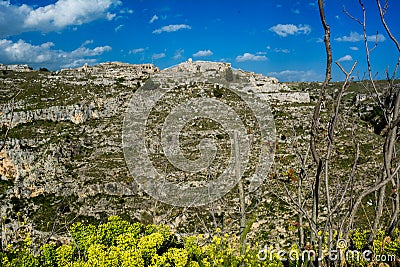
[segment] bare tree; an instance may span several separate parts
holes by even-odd
[[[375,215],[369,240],[372,243],[378,228],[382,227],[381,223],[384,210],[385,200],[388,196],[387,191],[387,184],[391,182],[394,195],[392,198],[392,210],[387,228],[388,232],[391,234],[399,222],[400,200],[398,189],[400,185],[399,182],[398,166],[396,166],[396,146],[398,130],[400,99],[399,86],[395,84],[395,80],[400,60],[399,56],[392,75],[390,77],[388,69],[386,72],[387,80],[386,86],[382,88],[378,87],[377,83],[374,78],[371,61],[371,53],[378,45],[377,40],[373,47],[369,49],[367,31],[366,10],[363,2],[359,0],[359,4],[362,10],[363,20],[358,19],[345,10],[345,13],[362,27],[364,40],[365,51],[368,70],[368,83],[372,86],[376,103],[382,111],[386,126],[384,130],[381,134],[384,135],[383,154],[383,169],[382,173],[378,178],[374,186],[365,190],[359,197],[355,204],[351,213],[349,227],[351,227],[356,213],[362,199],[367,195],[374,192],[376,196]],[[380,0],[376,0],[381,22],[390,38],[397,47],[398,52],[400,52],[400,47],[398,42],[391,32],[385,20],[385,15],[389,7],[389,1],[385,0],[384,9],[381,5]],[[378,32],[376,38],[378,41]]]
[[[299,243],[301,248],[307,242],[317,251],[320,258],[323,254],[323,246],[327,245],[328,249],[334,249],[339,236],[348,239],[349,231],[355,228],[354,224],[360,206],[365,197],[371,194],[376,194],[376,205],[374,219],[371,224],[371,233],[369,241],[373,242],[377,230],[382,227],[383,216],[387,202],[391,202],[391,212],[385,217],[386,229],[390,234],[396,228],[400,221],[399,171],[400,165],[396,158],[396,146],[398,139],[398,125],[400,121],[400,86],[395,84],[395,80],[400,61],[399,57],[392,75],[387,70],[387,81],[386,86],[378,85],[375,79],[371,62],[371,52],[378,46],[378,37],[373,48],[369,47],[369,39],[367,33],[366,10],[362,1],[358,1],[362,11],[363,19],[357,19],[344,9],[345,13],[352,19],[361,25],[363,32],[368,75],[368,79],[364,85],[366,89],[372,88],[372,92],[376,104],[382,111],[386,126],[382,134],[384,138],[382,145],[382,166],[374,184],[365,184],[365,188],[361,192],[355,188],[355,181],[360,155],[360,142],[355,133],[353,121],[352,131],[354,151],[354,158],[353,162],[347,171],[348,175],[341,180],[336,178],[333,174],[333,156],[338,136],[338,126],[344,111],[343,97],[353,80],[352,74],[357,64],[355,61],[348,71],[339,62],[335,63],[345,76],[341,88],[334,92],[329,91],[332,70],[332,50],[330,40],[331,31],[326,19],[323,0],[318,1],[320,18],[324,31],[324,40],[326,55],[326,61],[325,78],[320,90],[314,109],[311,124],[309,148],[305,155],[297,154],[300,159],[300,177],[295,190],[283,183],[287,197],[287,201],[297,214],[300,222],[299,233]],[[382,24],[399,51],[399,44],[397,40],[392,34],[385,20],[385,15],[389,6],[386,0],[383,9],[380,0],[376,0]],[[326,98],[327,92],[333,96],[328,109],[328,115],[325,138],[321,138],[321,116],[323,103],[327,102]],[[330,265],[329,259],[314,260],[315,265]],[[307,168],[308,156],[308,151],[311,152],[313,167],[311,171]],[[308,234],[303,231],[303,219],[307,220],[310,231]],[[390,182],[392,186],[392,194],[388,193],[387,186]],[[309,196],[307,186],[311,186],[311,200],[306,196]]]

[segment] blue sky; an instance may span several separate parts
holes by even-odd
[[[0,63],[7,64],[21,63],[30,65],[35,68],[46,67],[53,70],[109,61],[119,61],[131,63],[153,63],[163,69],[188,59],[232,62],[233,67],[277,77],[280,81],[315,81],[324,79],[325,55],[322,26],[319,17],[317,2],[313,0],[292,1],[274,0],[268,1],[256,0],[238,1],[219,0],[210,1],[156,0],[130,1],[110,0],[22,0],[8,1],[0,0]],[[355,17],[362,19],[362,11],[357,0],[326,0],[326,17],[332,33],[333,61],[339,61],[348,69],[356,59],[359,62],[354,74],[362,79],[366,70],[365,51],[362,39],[362,27],[343,12],[343,6]],[[376,1],[364,0],[367,13],[367,34],[370,40],[369,44],[372,48],[378,35],[378,45],[371,54],[374,73],[378,73],[379,78],[385,77],[384,73],[386,68],[393,72],[399,54],[380,23]],[[400,22],[396,14],[400,14],[400,0],[389,0],[390,5],[385,17],[394,35],[400,40]],[[344,77],[337,66],[333,66],[333,80],[340,80]]]

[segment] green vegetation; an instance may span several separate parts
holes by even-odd
[[[0,180],[0,199],[2,198],[2,194],[6,193],[5,192],[8,188],[9,187],[13,185],[13,182],[6,180]]]
[[[106,223],[95,226],[91,224],[74,223],[70,228],[72,242],[62,245],[58,242],[51,242],[41,246],[39,252],[34,253],[32,249],[32,239],[26,232],[21,241],[15,244],[9,244],[6,250],[0,253],[0,259],[3,267],[34,267],[39,266],[46,267],[83,266],[87,267],[126,266],[168,266],[172,267],[229,266],[299,266],[307,263],[306,253],[300,250],[294,245],[287,248],[286,253],[292,253],[286,258],[278,255],[278,250],[266,247],[262,248],[256,244],[247,247],[241,252],[238,238],[224,234],[217,228],[215,236],[207,237],[201,234],[179,238],[171,232],[170,228],[164,225],[144,225],[138,222],[132,223],[115,216],[111,216]],[[325,251],[324,257],[333,257],[337,254],[347,255],[351,253],[352,257],[347,258],[348,266],[386,266],[400,255],[400,244],[399,231],[395,230],[393,239],[383,231],[379,231],[377,237],[372,244],[368,244],[368,231],[362,230],[356,230],[350,233],[349,241],[344,248],[338,245],[339,250],[329,253]],[[373,255],[385,255],[384,260],[369,260]],[[368,250],[373,253],[367,257],[357,256]]]
[[[171,232],[170,228],[164,225],[144,225],[140,223],[131,223],[116,216],[111,216],[106,223],[97,226],[79,223],[73,224],[70,228],[70,232],[73,239],[71,243],[58,246],[54,243],[49,243],[41,246],[39,253],[34,254],[30,248],[32,244],[31,238],[28,234],[18,246],[9,245],[7,250],[0,254],[1,261],[4,267],[18,266],[25,267],[44,266],[48,267],[55,266],[99,266],[175,266],[179,267],[190,266],[239,266],[243,263],[247,266],[284,266],[274,255],[272,260],[266,260],[261,262],[258,258],[258,248],[247,248],[243,254],[239,254],[239,245],[238,240],[226,234],[218,233],[209,240],[202,235],[184,237],[180,239]]]

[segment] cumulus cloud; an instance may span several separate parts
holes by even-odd
[[[151,24],[155,21],[159,19],[160,18],[156,15],[155,15],[150,19],[149,23]]]
[[[273,72],[267,73],[268,76],[275,77],[279,79],[281,81],[317,81],[323,79],[323,78],[318,76],[313,70],[306,70],[308,71],[300,70],[282,70],[284,71],[277,72]]]
[[[338,62],[349,61],[353,61],[353,59],[351,55],[346,55],[342,57],[337,60]]]
[[[36,31],[48,32],[53,31],[57,31],[69,26],[81,25],[99,19],[105,19],[112,20],[115,16],[115,14],[110,12],[111,9],[116,6],[122,3],[118,0],[58,0],[56,3],[48,5],[42,7],[34,8],[25,4],[19,6],[10,4],[8,1],[0,1],[0,36],[4,36],[18,34],[23,32]]]
[[[213,52],[210,50],[201,50],[193,54],[193,57],[205,57],[213,55]]]
[[[351,48],[350,46],[350,50],[357,51],[360,49],[357,47],[352,46]]]
[[[263,61],[267,60],[267,57],[263,55],[256,55],[249,53],[245,53],[242,55],[240,55],[236,57],[236,61],[238,62],[251,61]]]
[[[293,24],[278,24],[268,29],[271,31],[282,37],[286,37],[289,35],[308,34],[311,32],[311,28],[309,25],[305,25],[301,24],[297,25],[297,26]]]
[[[191,26],[184,24],[173,24],[175,25],[170,25],[164,26],[160,28],[153,31],[154,34],[159,34],[163,32],[173,32],[178,31],[182,29],[191,29]]]
[[[109,46],[101,46],[90,49],[85,46],[93,41],[87,41],[80,47],[70,52],[61,50],[53,49],[55,43],[47,42],[39,45],[35,45],[28,43],[23,40],[20,40],[16,42],[6,39],[0,39],[0,62],[7,64],[28,64],[32,66],[45,66],[53,69],[57,69],[65,67],[74,67],[83,62],[92,63],[96,62],[96,59],[91,57],[98,56],[113,49]]]
[[[152,55],[152,59],[160,59],[166,57],[166,54],[164,53],[157,53],[159,54],[154,54]]]
[[[135,49],[131,50],[130,49],[129,54],[136,54],[144,52],[145,49],[143,48],[137,48]]]
[[[335,38],[334,40],[336,41],[343,42],[357,42],[362,41],[364,40],[364,36],[362,34],[355,32],[350,32],[350,35],[348,36],[344,36]],[[377,35],[373,35],[367,36],[367,41],[372,42],[379,41],[377,42],[382,42],[386,40],[386,39],[383,34],[379,34]]]

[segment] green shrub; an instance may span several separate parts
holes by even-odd
[[[55,250],[56,254],[56,261],[58,266],[61,267],[68,266],[72,261],[73,263],[74,247],[70,245],[64,245],[59,247]]]
[[[40,265],[43,267],[51,267],[55,265],[56,261],[56,253],[55,244],[46,244],[40,247],[41,253],[39,259]]]

